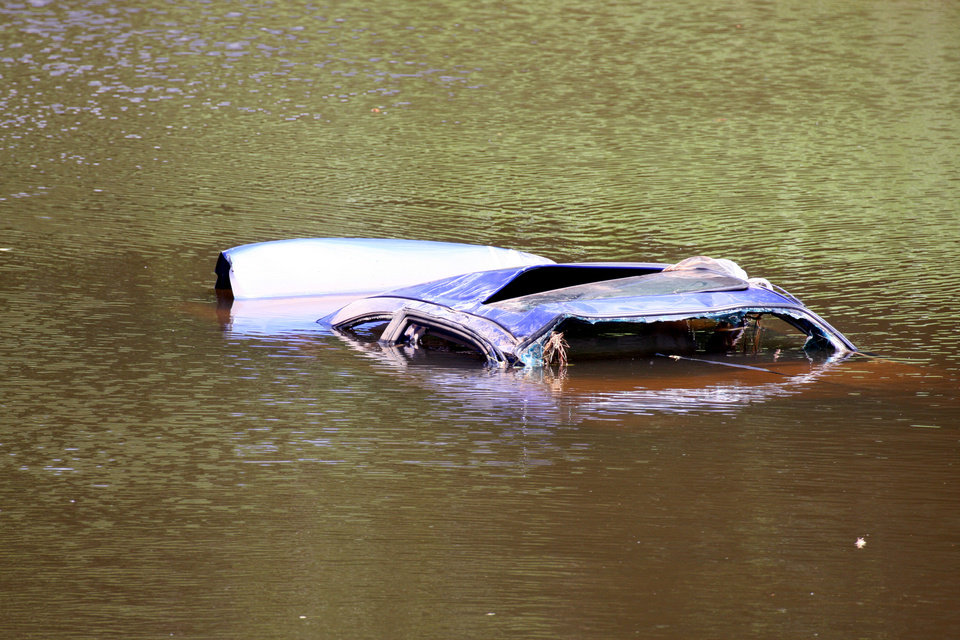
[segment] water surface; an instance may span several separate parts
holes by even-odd
[[[952,637],[958,634],[960,503],[957,304],[953,298],[959,232],[960,10],[951,3],[631,4],[412,2],[394,6],[147,2],[135,4],[30,0],[0,6],[0,296],[7,312],[0,323],[0,623],[11,637],[238,638]],[[452,360],[400,361],[320,332],[267,334],[217,314],[212,271],[219,250],[249,241],[312,236],[383,236],[503,245],[563,260],[674,260],[697,254],[729,258],[795,293],[874,357],[829,364],[800,363],[784,378],[649,360],[575,367],[562,372],[492,371]]]

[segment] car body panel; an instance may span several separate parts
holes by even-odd
[[[218,290],[229,291],[234,299],[252,299],[358,293],[377,293],[434,279],[470,272],[519,266],[552,263],[550,259],[511,249],[456,243],[380,238],[298,238],[241,245],[221,252],[216,266]]]

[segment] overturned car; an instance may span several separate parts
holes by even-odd
[[[777,291],[764,280],[750,279],[733,263],[698,257],[673,265],[651,264],[560,264],[527,266],[466,274],[356,300],[324,319],[334,330],[392,345],[474,352],[496,366],[535,366],[601,357],[688,356],[796,348],[809,352],[840,354],[855,351],[855,347],[841,334],[789,294]]]
[[[560,264],[529,254],[496,254],[499,268],[488,268],[490,258],[456,265],[457,256],[478,255],[471,245],[450,245],[443,255],[446,277],[422,283],[424,268],[418,267],[405,286],[358,297],[318,321],[336,332],[356,340],[376,342],[385,347],[409,350],[432,349],[471,355],[492,365],[537,367],[592,358],[666,356],[699,357],[705,354],[776,354],[789,348],[811,354],[841,355],[857,351],[851,342],[790,294],[759,278],[750,278],[736,263],[699,256],[671,265],[656,263],[584,263]],[[392,281],[403,281],[404,251],[414,263],[426,255],[438,255],[438,243],[402,242],[402,254],[390,254]],[[219,282],[229,284],[230,253],[225,251],[218,266]],[[368,241],[382,258],[383,241],[350,239],[351,246]],[[335,251],[325,259],[336,264],[336,242],[323,238],[325,249]],[[363,283],[368,291],[378,290],[377,282]],[[459,254],[456,247],[472,247]]]

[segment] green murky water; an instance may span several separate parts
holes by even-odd
[[[949,637],[959,633],[960,363],[955,289],[960,231],[960,8],[949,2],[693,3],[401,3],[115,3],[33,0],[0,6],[0,372],[0,628],[17,638],[434,638]],[[677,260],[695,253],[726,257],[792,291],[864,349],[891,357],[803,370],[785,380],[643,362],[570,369],[566,377],[483,370],[443,360],[400,366],[324,334],[276,338],[223,329],[215,314],[212,268],[219,250],[242,243],[301,236],[386,236],[510,246],[561,260]]]

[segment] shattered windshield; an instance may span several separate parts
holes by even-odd
[[[748,282],[739,278],[703,269],[668,271],[577,285],[518,297],[493,303],[490,305],[509,311],[526,311],[544,304],[566,302],[577,300],[590,300],[612,298],[742,290],[748,288]]]

